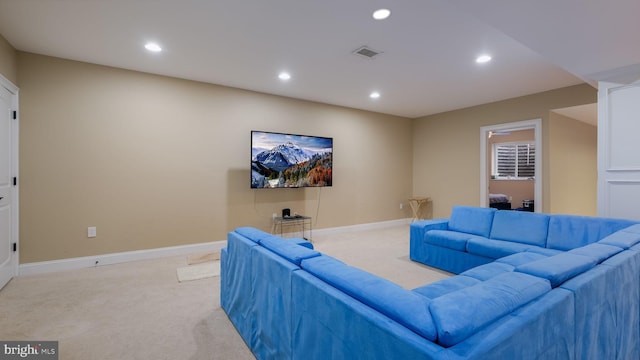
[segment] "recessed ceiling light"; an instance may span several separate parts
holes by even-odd
[[[289,80],[291,77],[289,73],[285,72],[281,72],[278,76],[279,79],[285,81]]]
[[[389,11],[391,10],[387,9],[382,8],[384,9],[379,9],[373,12],[373,18],[377,20],[383,20],[389,17],[391,12]]]
[[[162,51],[162,49],[158,44],[149,42],[151,43],[144,44],[146,45],[144,47],[148,50],[152,52],[158,52]]]
[[[492,58],[490,55],[484,54],[485,55],[481,55],[476,58],[476,63],[478,63],[480,64],[489,62]]]
[[[369,96],[372,99],[378,99],[380,97],[380,93],[376,91],[372,92],[371,92]]]

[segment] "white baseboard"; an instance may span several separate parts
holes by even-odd
[[[154,259],[164,257],[177,256],[219,251],[226,246],[226,240],[212,242],[186,245],[125,252],[91,256],[48,261],[20,264],[18,270],[18,276],[47,273],[92,267],[96,266],[109,265],[133,261]]]
[[[323,235],[339,233],[351,231],[364,230],[373,230],[378,229],[409,224],[411,223],[411,218],[404,218],[406,219],[401,219],[370,223],[351,225],[331,228],[315,229],[313,231],[314,234],[321,234]]]
[[[18,270],[18,276],[47,273],[70,270],[142,260],[146,260],[173,256],[177,256],[219,251],[226,246],[226,240],[212,242],[186,245],[134,251],[82,257],[48,261],[20,264]],[[372,230],[395,226],[403,225],[412,223],[410,218],[387,221],[313,230],[313,233],[325,235],[358,230]]]

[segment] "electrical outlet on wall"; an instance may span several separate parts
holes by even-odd
[[[87,237],[90,238],[95,238],[97,235],[96,227],[88,227],[87,233]]]
[[[404,206],[402,202],[401,202],[399,206],[399,209],[402,210],[403,210]]]

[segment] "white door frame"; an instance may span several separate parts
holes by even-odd
[[[598,165],[597,216],[640,220],[637,208],[637,203],[640,198],[640,162],[637,157],[639,146],[635,135],[640,127],[637,122],[640,107],[637,104],[637,98],[640,91],[640,82],[625,84],[603,81],[599,81],[598,86]]]
[[[542,204],[542,119],[534,119],[515,122],[485,126],[480,128],[480,207],[488,207],[488,191],[487,154],[487,144],[488,136],[490,131],[498,131],[534,129],[535,143],[535,166],[534,195],[534,200],[535,204],[534,208],[536,212],[542,212]]]
[[[11,170],[13,177],[18,178],[18,174],[19,168],[18,164],[19,138],[19,122],[18,99],[19,88],[1,74],[0,75],[0,86],[6,88],[11,94],[11,107],[17,114],[16,119],[11,121],[11,154]],[[12,255],[12,260],[13,276],[18,276],[19,260],[19,181],[16,185],[11,187],[12,209],[12,222],[11,243],[16,243],[16,250]]]

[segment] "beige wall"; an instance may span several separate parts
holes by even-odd
[[[0,37],[0,73],[6,78],[14,84],[17,85],[17,53],[15,49],[11,46],[1,34]]]
[[[334,227],[410,217],[407,207],[401,211],[398,205],[410,196],[412,187],[411,119],[401,118],[206,84],[18,52],[21,115],[20,134],[20,229],[21,263],[41,261],[221,240],[235,227],[248,225],[270,230],[272,213],[279,213],[283,207],[315,217],[314,228]],[[250,133],[252,129],[334,137],[334,187],[324,189],[250,190]],[[87,226],[97,226],[97,239],[86,237]]]
[[[479,159],[480,149],[480,127],[511,122],[541,118],[543,122],[543,168],[543,211],[548,212],[550,208],[549,187],[550,180],[549,161],[549,139],[550,135],[549,122],[550,109],[586,104],[595,102],[597,97],[596,89],[586,84],[570,87],[439,114],[416,119],[413,124],[413,192],[417,195],[430,196],[433,200],[433,217],[448,217],[453,205],[466,205],[479,206],[480,163]]]
[[[489,193],[500,194],[504,194],[511,197],[511,205],[513,209],[522,207],[523,200],[533,200],[535,193],[533,180],[493,180],[489,179]],[[526,141],[535,141],[535,136],[533,128],[528,130],[512,131],[507,135],[496,135],[487,140],[487,162],[488,168],[486,172],[490,177],[492,164],[492,148],[495,143]]]
[[[593,216],[597,216],[597,127],[551,112],[549,120],[549,150],[551,154],[549,161],[549,170],[550,174],[549,193],[552,200],[550,207],[550,213],[562,213]]]
[[[94,255],[220,240],[234,227],[248,225],[270,230],[272,213],[279,213],[283,206],[314,217],[314,229],[406,218],[411,214],[398,208],[411,195],[432,196],[434,217],[447,217],[455,204],[479,205],[479,130],[481,126],[538,118],[543,118],[543,211],[565,212],[555,200],[562,189],[563,168],[558,161],[550,161],[550,152],[561,151],[558,139],[570,132],[562,120],[551,119],[548,110],[595,102],[597,91],[587,84],[421,118],[413,120],[200,83],[18,52],[16,62],[0,60],[0,69],[7,78],[20,81],[21,128],[20,133],[21,198],[20,219],[21,263]],[[250,131],[254,129],[334,137],[334,179],[332,188],[284,190],[249,190]],[[90,240],[86,237],[87,226],[97,226],[98,237]],[[11,58],[14,49],[0,49],[0,57]]]

